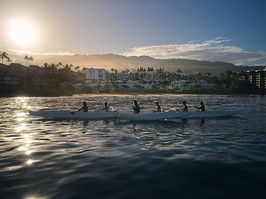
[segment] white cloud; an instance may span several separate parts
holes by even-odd
[[[232,63],[239,65],[264,59],[266,59],[266,52],[248,52],[239,47],[235,46],[221,45],[224,43],[230,41],[230,40],[220,37],[214,39],[201,42],[193,41],[189,42],[185,44],[164,45],[137,47],[134,48],[129,52],[124,53],[125,56],[149,56],[154,58],[163,59],[173,59],[171,58],[180,59],[191,59],[211,61],[220,61]]]
[[[24,55],[33,56],[34,60],[34,63],[39,64],[41,64],[46,61],[43,60],[53,57],[58,56],[68,55],[69,56],[74,55],[74,53],[66,52],[52,52],[44,53],[29,51],[14,49],[6,49],[5,52],[7,52],[13,63],[25,63]]]
[[[69,55],[73,55],[76,53],[66,52],[49,52],[45,53],[35,52],[22,50],[12,49],[7,49],[9,52],[20,55],[27,55],[25,54],[30,55],[51,55],[56,56]]]

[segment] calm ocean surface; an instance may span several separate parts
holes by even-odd
[[[29,98],[0,98],[0,198],[43,199],[73,198],[120,199],[134,198],[143,199],[205,199],[266,198],[266,96],[252,95],[235,96],[223,95],[194,95],[104,96],[92,96]],[[183,100],[187,101],[190,110],[202,100],[205,102],[207,110],[225,109],[236,110],[242,110],[240,116],[230,118],[181,121],[183,120],[155,122],[134,122],[118,120],[101,121],[49,120],[29,116],[27,110],[50,109],[70,109],[74,110],[82,106],[82,101],[86,100],[91,110],[101,109],[101,104],[105,101],[120,110],[130,109],[133,99],[137,99],[143,109],[154,109],[154,101],[159,101],[163,108],[180,107]]]

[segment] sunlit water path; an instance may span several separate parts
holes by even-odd
[[[105,96],[84,96],[51,98],[0,98],[0,190],[0,198],[109,198],[143,198],[147,199],[170,198],[266,198],[266,100],[265,96],[252,95],[244,96],[210,95],[183,95]],[[29,116],[27,109],[70,109],[75,110],[82,105],[83,100],[87,101],[91,110],[98,110],[105,101],[120,110],[130,110],[133,99],[137,99],[143,109],[153,109],[155,101],[159,101],[163,108],[180,107],[183,100],[187,101],[190,110],[203,99],[208,110],[225,109],[236,110],[243,110],[239,116],[230,118],[181,121],[134,122],[118,120],[99,121],[65,120],[50,120]]]

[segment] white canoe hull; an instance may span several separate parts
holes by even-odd
[[[156,113],[150,112],[141,112],[137,114],[131,113],[124,113],[122,112],[117,114],[116,117],[120,119],[122,119],[134,121],[145,121],[160,120],[176,118],[182,118],[188,115],[188,113],[184,112],[169,111],[167,112],[154,112]]]
[[[135,114],[131,112],[121,112],[117,113],[113,112],[79,112],[73,113],[68,110],[42,110],[38,111],[29,111],[30,116],[37,116],[46,118],[63,119],[89,119],[93,120],[104,119],[115,119],[115,118],[128,120],[135,121],[150,121],[154,120],[175,119],[195,119],[216,118],[229,117],[237,115],[241,112],[239,111],[227,110],[199,112],[179,112],[175,111],[159,112],[142,112],[138,114]]]
[[[72,113],[71,111],[67,110],[41,110],[39,111],[29,111],[29,114],[33,116],[38,116],[46,118],[63,119],[110,119],[115,118],[116,113],[112,112],[78,112]]]
[[[213,111],[197,112],[188,112],[189,114],[183,118],[187,119],[197,119],[214,118],[230,117],[240,114],[240,111],[232,110],[216,110],[218,111]]]

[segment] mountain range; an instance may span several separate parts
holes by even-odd
[[[41,66],[45,63],[49,64],[54,63],[56,64],[60,62],[65,65],[66,64],[71,64],[75,66],[79,66],[82,68],[86,67],[87,68],[91,67],[100,68],[104,68],[108,70],[113,68],[120,72],[126,69],[136,69],[142,67],[146,68],[151,67],[155,69],[164,68],[165,71],[174,72],[180,69],[184,73],[191,73],[195,72],[206,73],[211,73],[215,75],[218,75],[227,71],[237,72],[249,70],[260,69],[265,67],[242,66],[238,66],[231,63],[221,62],[200,61],[196,60],[180,59],[156,59],[151,57],[145,56],[139,56],[141,57],[134,56],[128,57],[120,55],[110,54],[83,55],[76,54],[74,55],[50,56],[33,56],[34,60],[32,64]],[[25,62],[22,57],[17,57],[16,60],[21,62]]]

